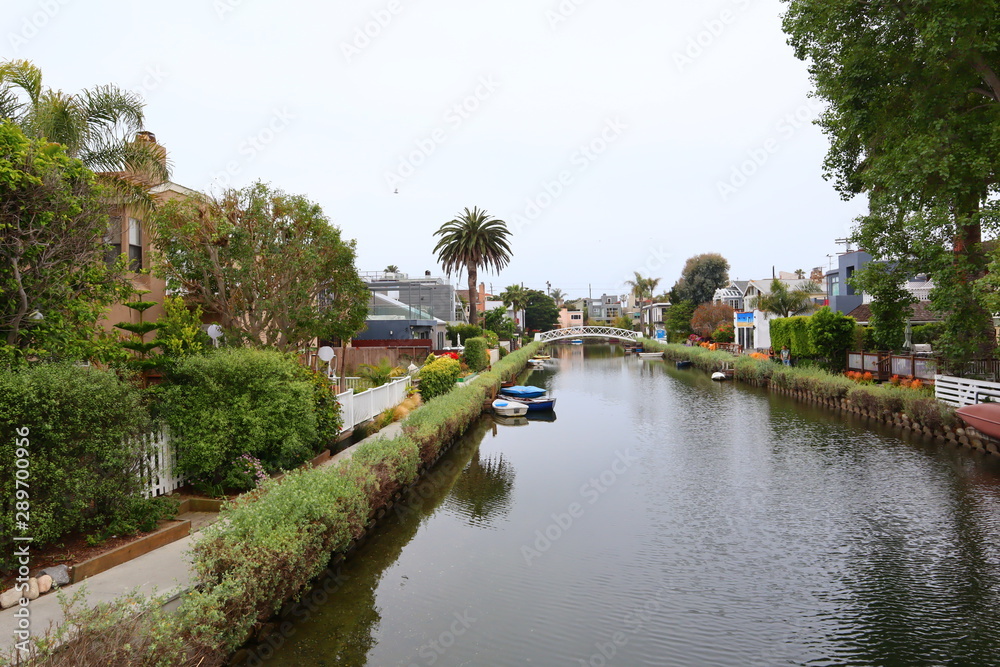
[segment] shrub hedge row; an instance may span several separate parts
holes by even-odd
[[[691,360],[694,365],[707,371],[719,370],[727,362],[733,366],[735,379],[760,386],[771,386],[785,390],[809,392],[820,398],[836,400],[846,399],[865,410],[879,415],[902,413],[917,422],[932,429],[957,425],[958,421],[953,408],[936,400],[928,391],[897,387],[887,384],[861,385],[843,375],[831,373],[821,369],[790,367],[768,360],[755,359],[748,356],[734,357],[729,353],[679,345],[665,345],[651,341],[643,341],[650,349],[663,350],[669,359]]]
[[[293,471],[279,480],[266,481],[261,487],[225,505],[219,521],[208,529],[193,550],[193,561],[202,586],[185,598],[176,616],[157,608],[147,611],[147,622],[137,631],[143,636],[160,636],[169,625],[171,636],[183,637],[183,650],[175,649],[174,654],[144,652],[129,657],[134,664],[219,666],[250,637],[257,625],[279,611],[283,604],[301,594],[312,579],[324,572],[331,554],[344,548],[363,533],[377,510],[397,491],[416,480],[420,466],[427,463],[481,414],[483,401],[495,392],[501,381],[513,378],[542,345],[535,342],[507,357],[467,385],[427,402],[403,422],[403,436],[366,442],[358,447],[343,465]],[[43,647],[38,665],[56,664],[57,657]],[[93,651],[111,651],[110,647],[94,639]],[[93,664],[102,664],[99,654]],[[147,646],[137,640],[135,647]]]

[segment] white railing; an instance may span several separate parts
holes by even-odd
[[[640,336],[640,332],[605,326],[586,326],[582,327],[572,327],[537,333],[534,339],[536,341],[550,341],[567,338],[598,337],[623,338],[633,340],[637,340]]]
[[[148,449],[148,453],[140,465],[140,477],[144,485],[143,495],[148,498],[169,494],[184,484],[185,480],[175,474],[176,455],[175,448],[170,440],[166,427],[161,427],[159,430],[141,435],[137,443],[144,449]]]
[[[943,375],[935,375],[935,397],[941,401],[957,407],[962,407],[980,403],[987,398],[995,402],[1000,402],[1000,383]]]
[[[337,399],[341,407],[343,422],[342,432],[348,431],[360,424],[373,418],[382,412],[398,405],[405,399],[412,379],[407,376],[395,380],[387,384],[357,393],[349,391],[337,395]]]

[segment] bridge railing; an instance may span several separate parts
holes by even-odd
[[[606,326],[584,326],[580,327],[573,327],[537,333],[535,336],[535,341],[549,341],[569,338],[592,337],[598,337],[621,338],[635,340],[640,336],[639,332]]]

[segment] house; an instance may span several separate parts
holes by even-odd
[[[756,297],[770,293],[773,279],[748,281],[742,295],[744,308],[734,314],[735,341],[745,349],[765,350],[771,347],[770,332],[770,321],[781,316],[750,307]],[[779,279],[790,291],[809,286],[816,286],[816,283],[808,279],[790,278]],[[810,298],[814,307],[818,308],[827,304],[827,295],[824,287],[820,286],[815,292],[810,293]]]
[[[477,292],[477,314],[480,320],[484,313],[489,309],[486,306],[487,302],[493,300],[493,295],[487,294],[485,287],[485,283],[480,282]],[[463,305],[467,319],[469,313],[468,309],[471,302],[470,295],[470,290],[466,289],[460,289],[456,291]]]
[[[583,310],[571,310],[567,308],[562,308],[559,313],[559,328],[564,328],[579,327],[583,326]]]
[[[411,278],[405,273],[389,273],[382,271],[375,272],[361,272],[360,276],[371,292],[380,294],[394,301],[400,302],[420,313],[445,322],[458,323],[468,321],[466,312],[458,296],[457,289],[443,278],[431,276],[431,271],[426,271],[423,277]]]
[[[369,313],[366,319],[366,329],[355,336],[355,340],[376,340],[381,341],[398,340],[427,339],[431,340],[433,349],[443,349],[446,344],[446,333],[448,322],[438,318],[423,310],[377,291],[372,291],[369,306]]]
[[[127,205],[113,209],[110,216],[108,230],[103,239],[107,247],[106,256],[108,262],[116,261],[121,254],[127,255],[130,269],[128,276],[136,292],[145,292],[139,300],[157,303],[142,314],[119,303],[111,306],[102,323],[103,329],[115,332],[114,325],[121,322],[137,323],[140,317],[147,322],[157,321],[164,313],[163,304],[167,294],[166,281],[150,273],[152,253],[156,250],[152,241],[147,219],[147,213],[137,206]],[[148,191],[153,200],[158,204],[177,199],[203,197],[200,193],[170,181],[150,186]],[[161,146],[152,132],[145,131],[137,134],[136,141],[148,141],[154,143],[164,162],[167,158],[166,149]]]
[[[744,311],[744,294],[750,281],[731,281],[727,287],[718,288],[713,296],[713,303],[718,304],[727,305],[735,311]]]
[[[591,298],[585,299],[585,306],[588,312],[588,320],[591,325],[610,325],[616,319],[624,314],[624,308],[628,298],[618,295],[609,295],[605,294],[598,298]]]
[[[827,272],[825,278],[827,296],[831,310],[847,314],[863,303],[864,295],[850,284],[850,280],[856,272],[872,261],[872,256],[864,251],[858,250],[839,254],[837,268]]]

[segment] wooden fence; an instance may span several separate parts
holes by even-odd
[[[912,355],[896,355],[886,352],[847,352],[847,371],[870,372],[876,381],[886,382],[894,375],[902,377],[912,377],[931,382],[934,380],[937,369],[937,360],[931,357]]]
[[[346,376],[355,376],[361,364],[378,365],[383,358],[388,358],[391,365],[405,368],[413,361],[419,366],[430,351],[427,347],[402,347],[394,348],[372,347],[352,347],[346,347],[346,360],[343,346],[333,348],[335,352],[333,375],[338,375],[342,367],[342,361]],[[327,373],[327,364],[318,358],[316,349],[311,349],[300,353],[300,362],[305,366],[323,373]]]

